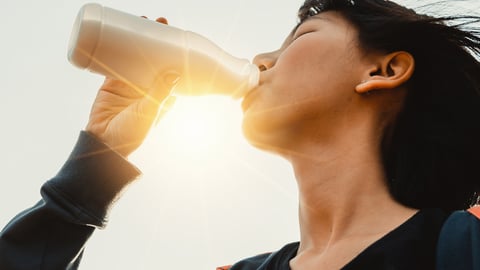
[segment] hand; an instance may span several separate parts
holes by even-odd
[[[86,131],[92,134],[117,152],[126,157],[139,147],[145,138],[154,121],[167,110],[173,99],[166,100],[169,96],[172,88],[178,80],[178,76],[172,74],[159,76],[151,89],[144,90],[119,80],[107,78],[100,88],[90,114],[89,122],[86,127]],[[167,23],[166,19],[160,18],[155,21],[162,23]]]

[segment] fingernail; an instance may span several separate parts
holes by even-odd
[[[180,77],[180,75],[176,73],[168,73],[163,76],[164,83],[166,83],[168,85],[174,85],[179,81]]]

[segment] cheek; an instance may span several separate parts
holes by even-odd
[[[282,82],[291,87],[301,88],[305,94],[318,94],[318,89],[333,87],[341,74],[343,65],[341,60],[342,56],[337,49],[330,46],[320,46],[321,41],[313,39],[308,41],[306,37],[302,42],[294,43],[283,52],[278,59],[274,68],[276,73],[282,76]]]
[[[334,92],[350,92],[354,90],[357,80],[356,64],[360,61],[357,56],[355,49],[350,46],[351,42],[344,38],[340,38],[329,40],[323,39],[314,35],[311,35],[291,44],[279,57],[275,66],[278,73],[284,75],[282,82],[298,89],[302,89],[305,97],[323,95],[330,95]]]
[[[319,41],[307,43],[303,40],[297,44],[293,43],[279,56],[273,68],[264,74],[266,82],[258,98],[244,116],[243,126],[246,137],[254,140],[265,141],[273,140],[272,137],[279,138],[288,137],[289,131],[296,131],[304,125],[311,125],[314,121],[316,126],[322,126],[323,119],[332,119],[334,113],[344,106],[353,91],[348,78],[351,74],[346,74],[344,57],[337,48],[327,48],[318,46]]]

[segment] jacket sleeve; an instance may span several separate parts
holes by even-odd
[[[56,176],[44,184],[41,189],[42,199],[34,206],[20,213],[12,219],[0,233],[0,269],[5,270],[77,269],[84,249],[84,245],[96,228],[102,228],[106,226],[109,209],[113,203],[120,195],[122,190],[140,174],[138,170],[115,152],[86,132],[81,132],[77,143],[69,158]]]
[[[475,216],[472,212],[466,211],[457,211],[450,216],[445,223],[440,234],[437,250],[437,270],[480,270],[480,219]]]

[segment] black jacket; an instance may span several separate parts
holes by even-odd
[[[85,244],[95,229],[105,227],[109,208],[124,187],[139,175],[139,171],[119,155],[85,132],[81,132],[78,142],[66,163],[55,177],[44,184],[41,189],[42,198],[35,206],[20,213],[9,222],[0,234],[0,270],[42,270],[77,269],[82,255]]]

